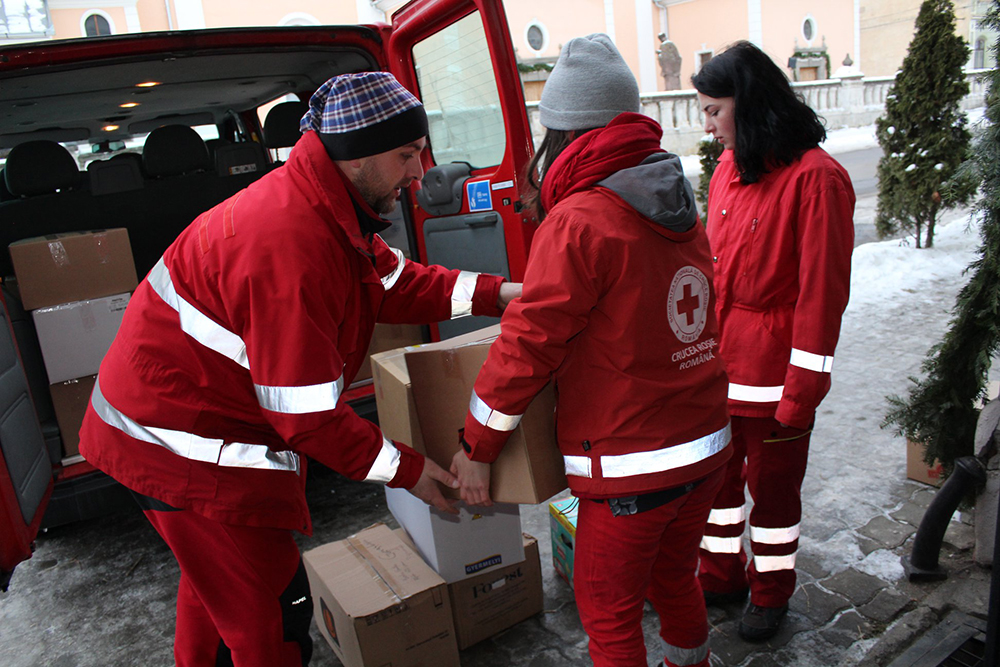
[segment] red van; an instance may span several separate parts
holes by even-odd
[[[388,242],[419,261],[522,278],[534,226],[520,214],[519,181],[533,149],[507,19],[500,0],[414,0],[393,15],[391,24],[231,29],[135,34],[0,47],[0,221],[2,300],[0,333],[0,589],[6,590],[14,567],[29,556],[37,530],[103,514],[130,500],[125,489],[71,452],[75,434],[71,410],[86,407],[86,392],[69,407],[55,403],[32,314],[24,308],[7,245],[24,239],[71,232],[125,228],[140,281],[179,232],[200,213],[280,165],[298,134],[298,121],[312,92],[333,75],[366,70],[389,70],[424,102],[431,123],[423,183],[404,192]],[[421,340],[444,338],[489,324],[482,317],[404,332]],[[196,128],[205,145],[184,148],[148,139],[170,124]],[[360,414],[374,415],[371,379],[354,382],[347,396]],[[382,345],[400,342],[388,331]]]

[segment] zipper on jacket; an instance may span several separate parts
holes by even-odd
[[[744,268],[743,275],[744,277],[748,275],[748,267],[752,265],[753,261],[753,253],[755,242],[755,234],[759,219],[757,218],[753,218],[750,227],[750,239],[744,263]]]
[[[591,448],[591,444],[589,440],[583,440],[582,443],[582,447],[584,451],[590,451]]]

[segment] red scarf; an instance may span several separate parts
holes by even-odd
[[[544,209],[549,212],[559,201],[572,194],[586,189],[620,170],[637,166],[646,158],[655,153],[664,152],[660,145],[662,129],[657,122],[646,116],[636,113],[627,112],[618,115],[607,126],[590,131],[576,138],[557,158],[543,177],[541,202]]]

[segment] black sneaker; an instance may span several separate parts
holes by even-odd
[[[739,635],[745,640],[753,642],[767,640],[777,633],[788,609],[787,604],[780,607],[763,607],[750,603],[747,608],[739,625]]]
[[[720,607],[744,602],[749,594],[749,588],[723,593],[703,590],[704,601],[707,607]]]

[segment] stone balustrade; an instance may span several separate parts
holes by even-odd
[[[866,77],[858,75],[819,81],[792,83],[793,87],[823,119],[828,130],[871,125],[883,113],[886,97],[896,77]],[[698,142],[705,136],[703,127],[704,121],[694,89],[643,94],[640,98],[642,112],[658,121],[664,129],[663,148],[681,155],[697,153]],[[986,83],[984,75],[991,70],[969,70],[967,74],[971,90],[962,103],[963,110],[985,106]],[[527,109],[536,147],[545,132],[538,119],[538,102],[527,103]]]

